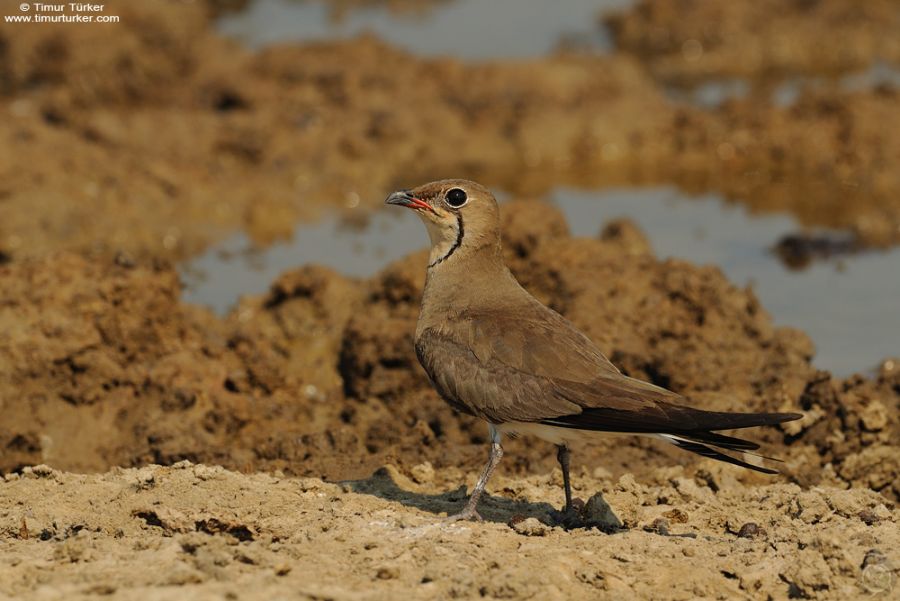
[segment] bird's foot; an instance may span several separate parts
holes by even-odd
[[[476,521],[481,522],[483,519],[474,507],[468,506],[460,512],[449,516],[444,519],[444,523],[453,523],[459,521]]]
[[[575,498],[571,505],[567,505],[561,511],[552,511],[550,514],[551,519],[558,525],[566,529],[580,528],[585,526],[585,522],[583,514],[584,502],[580,499]]]

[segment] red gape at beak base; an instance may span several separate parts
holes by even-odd
[[[417,210],[427,210],[433,213],[437,212],[428,204],[424,201],[415,197],[406,190],[391,193],[386,200],[386,204],[394,204]]]
[[[433,208],[428,204],[420,199],[413,197],[410,200],[410,204],[406,205],[410,208],[418,210],[421,209],[427,210],[433,213],[435,212]]]

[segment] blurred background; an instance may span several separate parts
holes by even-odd
[[[35,461],[81,470],[191,458],[237,467],[344,476],[390,458],[419,457],[422,441],[463,440],[462,459],[480,457],[481,430],[442,407],[417,369],[410,341],[421,284],[426,233],[413,214],[383,207],[387,192],[447,177],[474,179],[491,187],[504,204],[509,260],[524,284],[587,331],[627,372],[676,389],[709,406],[802,409],[814,417],[769,442],[805,445],[793,468],[835,462],[849,471],[811,476],[856,482],[896,448],[900,315],[900,5],[893,0],[574,0],[558,4],[536,0],[152,0],[106,3],[120,23],[91,25],[3,23],[0,38],[0,257],[1,397],[8,420],[0,427],[4,471]],[[628,470],[659,450],[638,441],[612,467]],[[896,467],[887,466],[872,487],[890,492]],[[553,458],[536,450],[520,459],[517,469]],[[401,413],[412,435],[394,432],[389,417]],[[873,455],[848,465],[846,457],[866,451]],[[835,430],[859,433],[835,441]]]
[[[367,34],[420,57],[448,57],[472,63],[532,59],[558,55],[642,60],[658,94],[677,111],[679,106],[722,114],[726,103],[781,110],[786,115],[807,91],[829,89],[838,94],[895,90],[900,86],[900,70],[888,57],[897,52],[897,10],[889,4],[858,7],[853,3],[811,1],[788,3],[795,15],[774,17],[781,3],[753,7],[741,2],[727,9],[712,2],[632,2],[624,0],[577,0],[558,6],[539,0],[404,2],[329,2],[286,0],[256,0],[217,20],[218,31],[254,49],[279,43],[340,40]],[[622,160],[621,173],[596,177],[591,165],[573,178],[570,148],[541,148],[539,131],[534,149],[520,148],[515,160],[525,169],[543,171],[538,189],[498,181],[498,189],[547,199],[562,208],[575,236],[591,236],[611,217],[629,217],[647,234],[658,256],[720,266],[734,283],[751,285],[778,323],[803,328],[817,345],[816,365],[843,375],[876,367],[880,359],[897,351],[900,338],[900,254],[856,252],[878,246],[878,235],[900,240],[900,216],[894,211],[889,223],[867,226],[860,215],[841,228],[834,212],[849,212],[860,195],[874,196],[875,172],[861,172],[849,179],[833,172],[826,191],[804,187],[802,174],[762,172],[768,186],[726,193],[713,184],[696,188],[674,183],[687,175],[677,169],[673,177],[629,177],[629,144],[615,139],[595,114],[592,132],[582,132],[609,170]],[[233,258],[243,249],[252,251],[253,243],[240,234],[187,265],[196,275],[186,298],[225,311],[241,293],[263,291],[276,274],[296,264],[297,257],[326,264],[351,275],[371,275],[386,263],[422,246],[422,236],[412,215],[383,216],[364,229],[346,229],[338,221],[301,226],[289,242],[248,258],[241,268]],[[709,170],[739,160],[740,146],[731,141],[748,132],[729,131],[711,152]],[[806,199],[765,200],[776,185]],[[821,33],[829,26],[848,39],[846,48]],[[624,117],[640,130],[645,106]],[[419,178],[453,176],[453,170],[439,167]],[[823,22],[794,33],[812,15]],[[728,174],[736,179],[753,177],[746,169]],[[467,144],[457,146],[460,161],[466,159]],[[543,160],[528,157],[527,151],[551,155]],[[823,162],[817,167],[826,173],[838,165]],[[639,155],[641,145],[632,143],[632,153]],[[667,159],[647,156],[644,162]]]

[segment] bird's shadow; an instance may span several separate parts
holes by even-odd
[[[397,483],[389,470],[380,467],[369,478],[339,482],[347,491],[376,497],[437,515],[452,515],[462,510],[468,498],[466,486],[462,485],[456,489],[436,494],[416,492],[404,489]],[[549,526],[562,526],[567,529],[589,527],[595,524],[583,523],[574,516],[567,516],[548,503],[512,499],[490,495],[485,492],[478,506],[478,511],[485,521],[497,523],[508,524],[530,518],[534,518]]]

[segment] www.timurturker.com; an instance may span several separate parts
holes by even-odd
[[[5,15],[4,21],[10,23],[120,23],[120,17],[116,15],[90,14],[91,13],[102,13],[105,8],[104,4],[77,3],[55,4],[33,3],[35,4],[21,3],[18,10],[22,13],[33,13],[25,14]]]

